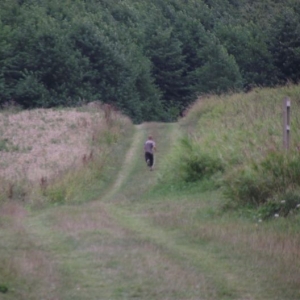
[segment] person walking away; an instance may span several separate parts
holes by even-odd
[[[152,136],[150,135],[144,145],[145,156],[145,160],[147,164],[151,171],[153,170],[154,158],[154,152],[156,149],[156,145],[154,141]]]

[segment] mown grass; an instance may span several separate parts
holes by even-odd
[[[118,152],[124,163],[120,175],[122,179],[120,183],[116,182],[112,187],[112,192],[95,202],[82,206],[73,205],[56,207],[46,211],[44,216],[38,215],[31,225],[35,229],[37,236],[47,236],[51,238],[44,241],[44,247],[54,251],[54,257],[60,257],[61,281],[63,285],[60,290],[60,294],[63,299],[178,299],[216,299],[216,293],[215,288],[207,278],[190,261],[186,263],[185,258],[172,249],[174,246],[172,240],[166,240],[164,245],[164,230],[158,233],[154,230],[154,236],[147,234],[153,230],[135,216],[136,209],[131,209],[143,202],[142,196],[156,183],[163,158],[169,148],[170,140],[164,137],[173,137],[174,129],[173,125],[155,124],[147,124],[138,129],[133,146],[125,157],[123,152]],[[158,151],[156,155],[155,171],[150,172],[144,161],[143,152],[143,144],[149,133],[154,135],[155,139],[158,143]],[[219,289],[218,295],[227,294],[227,288],[218,279],[223,290]]]
[[[20,203],[12,201],[1,205],[0,214],[0,234],[1,246],[0,251],[1,255],[0,262],[0,284],[3,288],[0,292],[0,299],[52,299],[58,299],[57,289],[60,284],[60,275],[57,271],[54,260],[49,257],[49,253],[42,247],[39,242],[35,240],[24,222],[27,216],[27,211]]]
[[[85,168],[71,170],[69,180],[67,172],[54,183],[53,189],[63,201],[53,201],[61,205],[41,206],[38,211],[30,207],[30,217],[26,219],[27,210],[17,202],[15,207],[1,208],[0,228],[1,242],[8,248],[0,247],[1,284],[8,288],[4,299],[50,299],[137,299],[220,300],[245,299],[268,300],[299,299],[300,266],[299,261],[299,216],[296,211],[289,213],[287,219],[281,216],[262,220],[261,212],[250,205],[226,206],[228,199],[224,196],[222,185],[226,176],[235,170],[263,160],[269,152],[268,136],[258,138],[266,144],[249,145],[240,128],[245,107],[247,116],[249,109],[263,110],[265,118],[271,118],[265,108],[252,108],[251,104],[245,103],[239,107],[238,101],[243,102],[245,98],[261,103],[260,96],[274,98],[287,94],[291,97],[297,87],[290,87],[277,90],[259,90],[247,95],[234,95],[223,98],[213,96],[200,100],[180,124],[165,124],[149,123],[135,128],[135,135],[129,130],[126,137],[115,144],[115,131],[109,131],[94,142],[114,145],[109,153],[108,168],[103,168],[103,176],[90,180],[95,164],[87,162]],[[157,142],[155,170],[151,173],[145,164],[143,154],[143,144],[148,134],[152,134]],[[191,162],[206,163],[207,156],[210,163],[203,168],[195,169]],[[252,136],[250,125],[244,127],[247,135]],[[96,194],[101,195],[96,202],[89,202]],[[225,119],[230,132],[222,129]],[[280,137],[275,153],[280,154]],[[197,151],[203,151],[206,156],[198,155]],[[130,150],[126,156],[126,149],[132,143]],[[242,148],[249,156],[240,153]],[[117,180],[113,180],[120,170]],[[97,190],[97,183],[102,187]],[[230,117],[236,116],[240,121]],[[205,171],[208,167],[209,177]]]
[[[224,199],[220,191],[206,191],[206,186],[193,184],[179,187],[174,187],[172,192],[169,187],[159,186],[132,203],[117,208],[119,220],[123,220],[123,224],[136,231],[142,236],[159,245],[178,263],[191,264],[194,268],[202,273],[208,294],[202,293],[204,299],[257,299],[299,299],[299,246],[298,224],[299,219],[276,219],[276,222],[258,222],[236,212],[224,214],[222,210]],[[200,275],[193,274],[196,278]]]

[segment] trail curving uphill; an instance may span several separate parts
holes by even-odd
[[[104,197],[105,200],[109,200],[116,193],[117,193],[121,186],[129,175],[130,171],[130,167],[131,168],[133,164],[133,160],[138,156],[138,152],[141,151],[141,145],[143,145],[143,140],[144,136],[143,131],[142,131],[145,126],[145,124],[140,124],[142,125],[136,125],[135,128],[136,128],[132,143],[130,148],[125,157],[123,164],[115,181],[112,187],[106,194]]]
[[[43,299],[50,300],[110,300],[128,299],[157,300],[252,300],[281,299],[280,296],[265,293],[260,281],[251,281],[252,273],[247,274],[242,264],[234,258],[227,259],[228,253],[209,245],[188,240],[185,236],[185,220],[180,218],[180,214],[183,209],[179,194],[172,199],[167,195],[152,196],[151,191],[157,182],[164,163],[164,158],[179,135],[178,124],[145,123],[135,127],[131,145],[126,154],[115,181],[103,197],[87,204],[53,207],[44,212],[32,216],[28,223],[31,233],[37,240],[38,249],[47,255],[47,267],[51,258],[51,276],[47,277],[49,284],[39,295],[43,294]],[[155,167],[152,173],[146,166],[143,155],[143,144],[149,134],[154,136],[158,150],[155,154]],[[200,201],[190,198],[197,206]],[[31,300],[40,299],[33,294]],[[206,194],[203,199],[210,196]]]

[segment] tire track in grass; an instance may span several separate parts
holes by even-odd
[[[115,182],[102,199],[98,200],[82,205],[65,205],[58,207],[52,207],[36,214],[32,214],[31,217],[27,222],[27,226],[30,230],[31,235],[36,241],[40,248],[53,259],[52,264],[56,271],[62,271],[61,286],[67,286],[67,291],[62,287],[60,290],[61,298],[56,298],[61,300],[72,299],[93,299],[93,295],[97,293],[97,286],[95,278],[103,281],[112,280],[109,274],[106,279],[94,269],[92,261],[97,261],[92,254],[96,248],[99,253],[106,252],[105,248],[109,248],[111,243],[123,243],[126,233],[110,216],[106,209],[105,201],[112,199],[119,190],[132,167],[132,160],[143,137],[142,125],[137,126],[133,136],[132,143],[126,155]],[[97,242],[88,245],[83,235],[93,235],[94,231],[99,231],[100,234]],[[76,249],[78,244],[86,245],[84,251],[86,253],[85,257]],[[103,238],[102,231],[109,243],[100,242],[104,245],[99,246],[98,244]],[[110,260],[109,255],[103,255],[103,257]],[[109,295],[110,293],[105,291],[102,296]]]
[[[105,201],[110,200],[113,196],[115,194],[118,192],[130,172],[131,168],[132,168],[134,156],[135,156],[137,152],[143,137],[143,133],[142,129],[144,128],[144,124],[140,124],[142,125],[136,125],[135,133],[133,137],[133,141],[131,146],[125,157],[123,164],[120,169],[120,171],[117,177],[115,182],[111,188],[105,195],[102,199],[102,201],[104,200]]]
[[[206,278],[208,273],[203,272],[204,268],[207,271],[209,265],[216,263],[205,253],[197,249],[193,249],[188,246],[178,245],[175,238],[170,235],[163,230],[157,229],[137,217],[133,216],[128,210],[122,209],[123,195],[133,186],[138,192],[134,196],[138,196],[139,191],[136,185],[142,184],[145,188],[152,185],[156,177],[152,172],[149,176],[145,176],[149,171],[141,167],[142,162],[135,161],[139,156],[137,153],[139,145],[143,145],[143,140],[149,132],[154,133],[154,137],[160,137],[157,142],[161,157],[167,153],[172,145],[178,137],[178,132],[175,124],[170,124],[146,123],[137,127],[132,145],[126,156],[126,158],[118,177],[110,192],[105,197],[105,201],[110,200],[106,207],[109,215],[118,223],[121,228],[129,230],[142,244],[148,244],[153,246],[147,248],[160,252],[160,256],[165,257],[181,270],[177,272],[185,275],[188,271],[193,278],[197,283],[194,287],[195,295],[183,299],[219,299],[235,299],[234,295],[236,291],[229,287],[228,283],[225,279],[215,275],[214,281],[219,285],[217,289],[212,282],[211,278]],[[198,263],[206,258],[206,264]],[[139,182],[140,177],[148,179]],[[125,186],[121,192],[120,188],[121,186]],[[130,183],[125,187],[126,182]]]
[[[40,246],[53,257],[53,264],[65,274],[61,277],[60,299],[64,300],[73,299],[137,299],[187,299],[191,300],[212,299],[206,280],[201,276],[194,275],[191,268],[178,263],[163,249],[157,240],[149,239],[149,234],[145,231],[145,237],[137,235],[135,230],[126,224],[121,224],[115,214],[110,211],[110,207],[117,207],[118,203],[112,201],[123,193],[126,186],[120,190],[133,175],[141,176],[135,172],[139,148],[151,127],[151,123],[146,125],[137,126],[133,141],[115,182],[104,198],[85,205],[54,207],[31,219],[32,233],[41,240]],[[151,180],[155,177],[155,173],[149,173]],[[150,183],[144,180],[145,187]],[[146,168],[140,172],[149,172]]]
[[[32,219],[33,230],[38,237],[43,240],[41,246],[49,251],[55,263],[63,274],[60,295],[62,300],[101,299],[106,300],[110,299],[177,300],[206,300],[249,299],[242,290],[237,291],[230,282],[236,283],[236,278],[231,274],[223,274],[227,266],[221,263],[214,255],[196,247],[180,242],[177,237],[162,229],[150,224],[129,210],[126,206],[130,201],[131,196],[137,199],[148,188],[154,184],[158,175],[157,171],[149,172],[140,156],[144,139],[150,131],[157,139],[159,151],[158,169],[162,156],[170,150],[171,144],[177,134],[175,125],[156,123],[146,123],[137,126],[130,146],[115,182],[103,198],[83,205],[79,205],[56,207],[50,209]],[[216,273],[212,274],[212,268]]]
[[[199,278],[194,276],[192,270],[177,263],[163,250],[157,244],[138,236],[135,231],[120,223],[110,211],[110,206],[118,206],[119,202],[114,201],[123,193],[127,186],[127,181],[132,179],[132,176],[143,162],[135,158],[141,144],[151,125],[138,127],[129,150],[115,182],[105,197],[96,201],[82,205],[65,205],[58,207],[52,207],[40,214],[33,216],[28,224],[32,229],[32,234],[41,241],[40,246],[49,253],[58,269],[62,275],[59,293],[62,300],[101,299],[105,300],[112,299],[116,300],[120,299],[167,300],[189,300],[214,299],[206,296],[205,287],[199,284]],[[147,172],[152,180],[156,175],[145,168],[140,172]],[[146,187],[149,182],[143,181]]]
[[[234,274],[230,272],[230,266],[224,261],[220,261],[213,253],[209,253],[200,247],[192,245],[182,240],[177,236],[171,232],[167,232],[163,229],[156,227],[137,216],[132,215],[126,209],[111,205],[109,208],[110,215],[114,217],[123,228],[127,228],[136,234],[141,239],[149,242],[157,247],[171,259],[172,259],[174,264],[178,264],[184,269],[190,269],[199,280],[199,286],[203,287],[203,292],[199,293],[199,299],[229,300],[237,299],[250,300],[255,299],[247,291],[247,285],[242,278],[237,278]]]
[[[137,199],[140,192],[137,187],[140,185],[151,186],[153,183],[153,176],[145,176],[145,171],[142,170],[140,164],[134,161],[133,155],[131,158],[131,168],[136,164],[135,172],[127,173],[128,186],[123,188],[122,195],[127,194],[127,199],[121,198],[117,190],[110,195],[115,199],[120,198],[116,203],[111,203],[107,207],[109,213],[122,228],[126,228],[137,235],[140,240],[144,240],[159,248],[161,252],[168,256],[172,260],[174,264],[180,265],[184,269],[192,269],[198,276],[200,284],[203,288],[202,293],[200,291],[197,299],[213,299],[217,300],[238,299],[248,300],[257,299],[265,299],[255,293],[251,288],[247,279],[236,274],[229,262],[223,259],[217,255],[200,246],[195,246],[181,240],[175,235],[171,234],[163,229],[155,226],[131,211],[127,206],[130,201],[131,194]],[[165,126],[159,129],[160,133],[154,136],[161,136],[157,141],[158,147],[162,146],[162,155],[170,150],[173,143],[179,135],[175,125],[169,129],[165,123]],[[144,124],[143,127],[136,129],[146,133],[156,131],[159,124]],[[134,195],[128,191],[135,184],[134,189],[138,190]],[[138,139],[141,140],[142,134],[141,132]],[[136,139],[134,145],[139,144]],[[140,177],[147,178],[141,181]]]

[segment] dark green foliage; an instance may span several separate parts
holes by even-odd
[[[294,82],[298,82],[300,77],[300,71],[298,67],[300,63],[300,11],[293,7],[287,7],[282,10],[281,14],[276,17],[272,23],[270,50],[274,59],[274,65],[277,69],[279,82],[286,82],[288,79]],[[299,9],[299,3],[298,6]]]
[[[0,293],[3,293],[4,294],[8,292],[8,287],[5,285],[4,284],[0,284]]]
[[[258,173],[251,169],[241,169],[234,172],[226,177],[223,183],[224,190],[224,194],[227,198],[231,200],[242,205],[247,205],[249,204],[257,206],[261,204],[266,203],[271,196],[277,192],[273,191],[274,185],[273,178],[262,174],[263,173]]]
[[[211,178],[213,175],[219,172],[223,172],[224,170],[221,160],[215,157],[208,153],[202,153],[201,148],[194,143],[188,138],[181,139],[181,154],[179,158],[180,161],[178,171],[183,181],[188,182],[193,182]]]
[[[271,85],[276,80],[274,70],[275,68],[272,63],[272,56],[268,49],[265,36],[259,27],[251,22],[251,23],[244,25],[234,25],[230,24],[225,26],[221,23],[216,29],[216,33],[219,38],[230,54],[234,57],[236,62],[239,67],[243,80],[243,82],[246,88],[250,85]]]
[[[202,93],[220,93],[258,85],[269,86],[291,80],[296,82],[300,79],[299,29],[300,13],[299,2],[295,0],[284,2],[269,0],[265,3],[259,1],[183,0],[148,1],[94,0],[40,1],[26,0],[1,0],[0,5],[0,105],[12,100],[26,108],[40,107],[73,106],[95,100],[112,103],[136,122],[155,120],[173,120]]]
[[[197,81],[196,91],[201,91],[204,93],[208,93],[212,91],[219,94],[222,93],[227,92],[230,90],[239,90],[242,86],[242,78],[240,74],[239,68],[235,61],[234,57],[229,55],[224,47],[216,43],[210,41],[205,47],[203,47],[201,55],[206,58],[206,62],[202,67],[198,68],[191,72],[190,79]]]
[[[184,75],[187,66],[185,62],[185,58],[182,53],[182,44],[174,35],[170,29],[164,30],[160,28],[153,36],[148,47],[147,56],[149,56],[152,63],[152,75],[154,76],[155,82],[161,91],[163,99],[169,104],[175,103],[171,106],[178,104],[178,107],[184,107],[184,103],[182,103],[189,93],[187,85]]]
[[[229,198],[241,204],[252,204],[257,206],[269,203],[277,195],[286,195],[288,198],[290,194],[289,191],[300,188],[300,156],[298,152],[292,153],[279,153],[275,152],[267,155],[262,161],[253,163],[250,167],[237,170],[228,176],[224,181],[225,191],[225,195]]]
[[[10,26],[3,24],[0,19],[0,105],[1,105],[6,101],[3,99],[8,99],[9,97],[9,87],[6,82],[6,76],[7,70],[9,70],[12,66],[12,58],[11,56],[12,46],[10,41],[12,36],[12,30]]]
[[[257,213],[258,213],[259,218],[263,219],[267,219],[277,217],[287,217],[288,215],[295,214],[299,213],[300,209],[300,196],[299,191],[295,190],[297,191],[289,191],[286,193],[275,199],[272,199],[260,206]]]

